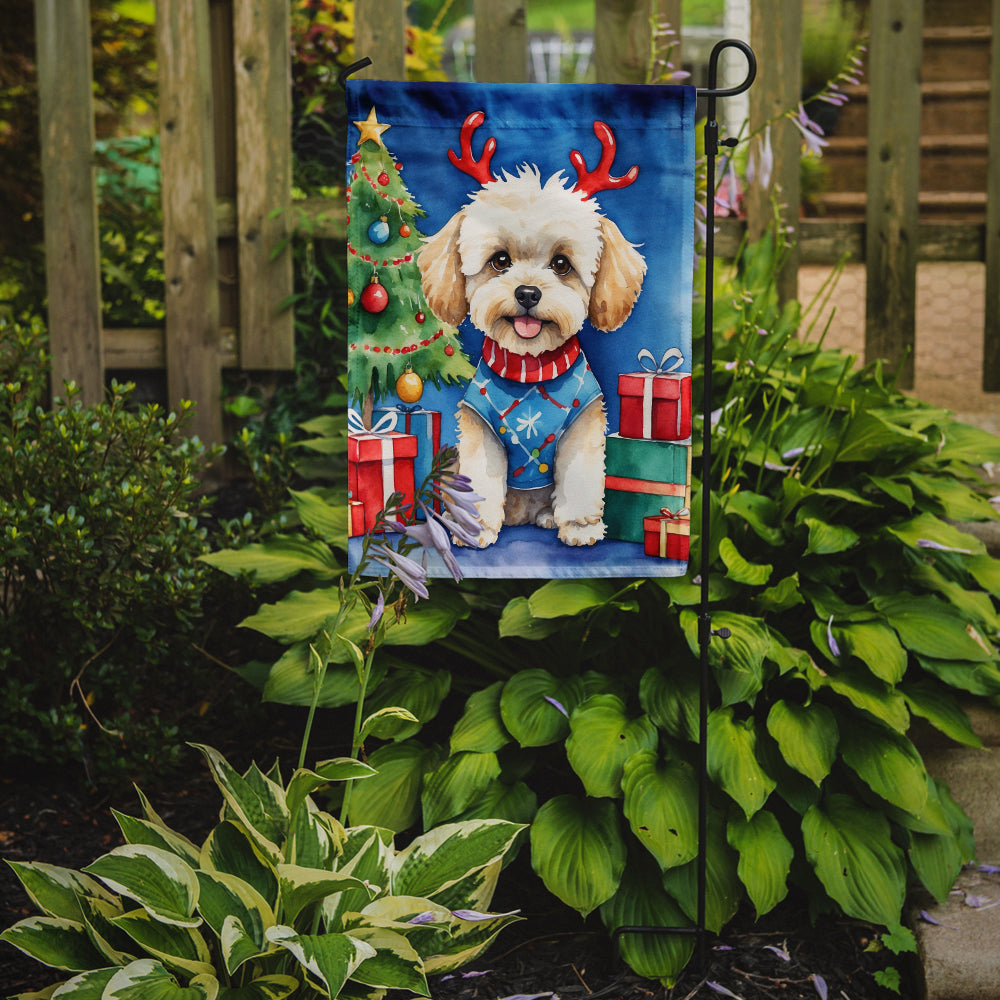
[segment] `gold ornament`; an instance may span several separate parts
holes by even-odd
[[[420,376],[408,365],[403,373],[398,379],[395,386],[398,397],[405,403],[416,403],[421,398],[423,391],[423,382]]]
[[[352,289],[348,288],[347,293],[347,302],[348,306],[354,305],[355,297],[354,293]]]

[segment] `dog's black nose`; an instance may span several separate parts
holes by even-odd
[[[542,295],[541,291],[537,286],[521,285],[515,289],[514,294],[515,299],[520,306],[526,310],[529,310],[538,304]]]

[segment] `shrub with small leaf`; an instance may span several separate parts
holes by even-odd
[[[522,827],[499,820],[447,824],[396,849],[391,831],[373,826],[345,827],[317,806],[312,794],[331,782],[370,780],[374,769],[352,758],[339,758],[296,770],[285,785],[276,766],[265,773],[254,764],[241,775],[214,749],[201,746],[224,802],[220,820],[200,846],[166,825],[141,793],[142,819],[115,813],[126,841],[79,872],[43,863],[10,863],[40,913],[5,929],[0,938],[65,975],[56,995],[72,1000],[121,1000],[156,997],[165,1000],[280,1000],[285,997],[380,998],[391,988],[429,997],[427,975],[452,970],[475,958],[517,914],[488,912],[500,868]]]

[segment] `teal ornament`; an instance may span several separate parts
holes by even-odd
[[[383,245],[388,241],[390,234],[390,229],[386,217],[381,217],[370,225],[368,229],[368,236],[371,242],[377,245]]]

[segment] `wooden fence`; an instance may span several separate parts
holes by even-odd
[[[53,385],[74,379],[87,402],[100,399],[108,369],[166,369],[169,402],[187,398],[198,402],[196,432],[205,441],[222,441],[221,369],[277,371],[293,366],[293,318],[282,304],[292,291],[291,254],[276,251],[290,236],[291,164],[289,40],[289,0],[157,0],[157,24],[166,286],[165,329],[102,330],[101,319],[87,0],[36,0],[36,13]],[[845,253],[865,262],[867,273],[866,355],[897,363],[910,351],[903,384],[912,384],[917,261],[985,261],[987,273],[983,388],[1000,391],[1000,158],[1000,0],[993,0],[987,208],[985,223],[920,222],[918,212],[920,69],[923,0],[870,0],[869,95],[866,221],[784,219],[798,232],[796,246],[781,279],[783,295],[794,296],[799,263],[836,262]],[[751,31],[760,71],[750,94],[751,128],[799,102],[802,0],[753,0]],[[651,17],[681,25],[681,0],[595,0],[594,66],[598,82],[643,83],[650,57]],[[474,0],[477,80],[518,82],[527,78],[525,4],[530,0]],[[745,228],[758,235],[771,219],[771,197],[793,207],[799,204],[799,135],[792,126],[774,130],[775,170],[768,189],[748,192],[746,222],[725,219],[715,246],[721,255],[732,254]],[[370,55],[376,64],[365,73],[387,79],[405,79],[405,0],[355,0],[356,52]],[[343,205],[311,202],[303,207],[315,236],[343,239]]]

